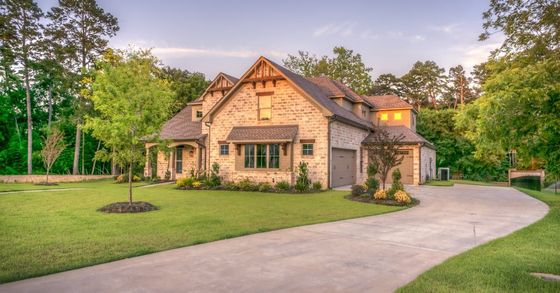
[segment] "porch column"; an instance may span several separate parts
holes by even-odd
[[[176,149],[174,146],[172,149],[171,147],[170,164],[171,180],[175,180],[176,176],[175,171],[175,163]]]
[[[150,156],[150,147],[148,146],[146,146],[146,163],[144,172],[144,176],[147,177],[152,177],[152,172]]]

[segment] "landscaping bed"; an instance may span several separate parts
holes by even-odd
[[[98,211],[109,213],[135,213],[146,212],[151,211],[159,209],[150,203],[146,202],[138,201],[133,203],[125,202],[120,202],[112,203],[103,207],[98,209]]]
[[[374,197],[369,194],[364,194],[357,196],[351,194],[344,197],[346,198],[346,199],[365,203],[369,203],[385,205],[392,206],[406,206],[411,207],[419,204],[420,202],[418,199],[411,197],[411,202],[409,203],[405,203],[397,202],[396,200],[392,199],[378,199],[372,198]]]

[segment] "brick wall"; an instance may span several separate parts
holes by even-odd
[[[359,184],[365,182],[365,166],[361,171],[360,164],[361,143],[369,133],[369,131],[362,129],[343,123],[337,121],[331,122],[331,147],[334,148],[348,149],[356,151],[356,183]],[[368,162],[366,160],[362,162]]]

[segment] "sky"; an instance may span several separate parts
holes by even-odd
[[[473,65],[485,61],[490,51],[502,44],[499,35],[484,42],[478,42],[478,36],[482,31],[482,14],[488,7],[488,1],[477,0],[461,1],[430,0],[416,1],[395,0],[391,1],[328,0],[234,1],[140,0],[97,0],[100,6],[118,18],[120,29],[109,45],[116,48],[151,48],[153,53],[166,65],[204,73],[210,80],[221,71],[239,77],[262,55],[279,63],[289,54],[297,54],[298,50],[308,51],[319,56],[332,54],[332,47],[343,46],[361,55],[365,64],[373,69],[372,78],[384,73],[392,73],[399,76],[407,72],[415,61],[432,60],[447,70],[452,66],[462,64],[469,72]],[[57,0],[38,0],[39,6],[45,11],[56,4]]]

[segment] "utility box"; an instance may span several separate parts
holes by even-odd
[[[438,172],[439,178],[437,178],[441,181],[449,181],[450,179],[450,169],[448,168],[438,168]]]

